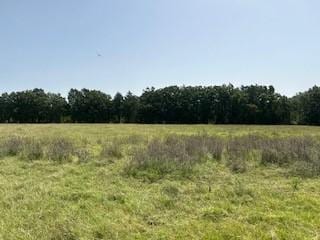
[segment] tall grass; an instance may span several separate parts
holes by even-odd
[[[148,171],[158,176],[162,176],[176,171],[180,171],[185,174],[191,172],[195,165],[206,159],[222,160],[231,171],[237,173],[242,173],[248,170],[251,160],[255,161],[263,166],[274,165],[287,168],[291,174],[307,177],[320,175],[320,146],[319,139],[311,137],[297,137],[275,138],[258,135],[249,135],[231,138],[214,137],[206,135],[198,135],[188,136],[170,135],[162,139],[153,139],[145,147],[135,151],[127,169],[136,176],[142,171]]]
[[[36,139],[26,139],[24,142],[22,150],[20,154],[20,157],[23,159],[30,160],[30,161],[34,160],[38,160],[44,157],[44,153],[43,144],[40,140]]]
[[[68,161],[72,160],[71,159],[75,149],[74,145],[72,141],[66,138],[61,137],[57,137],[57,138],[52,139],[49,143],[47,147],[47,158],[52,161],[54,161],[60,163]]]
[[[161,139],[156,138],[149,141],[146,146],[135,150],[129,163],[126,169],[126,172],[135,176],[143,176],[151,179],[155,179],[163,177],[166,175],[174,173],[179,176],[190,176],[194,170],[194,167],[207,159],[212,158],[217,160],[221,160],[223,152],[224,144],[223,145],[224,140],[220,138],[207,136],[208,135],[194,135],[190,136],[176,135],[169,135]]]
[[[237,137],[223,137],[211,136],[206,134],[184,135],[171,134],[160,138],[153,138],[149,140],[137,136],[116,138],[106,143],[101,142],[102,148],[99,157],[103,159],[114,160],[129,157],[129,161],[124,171],[134,176],[146,174],[156,178],[162,177],[167,174],[176,173],[176,175],[187,176],[192,173],[196,165],[208,160],[218,161],[225,164],[232,172],[238,173],[242,173],[246,171],[250,168],[250,161],[254,161],[262,166],[275,165],[288,169],[291,174],[307,177],[311,177],[320,175],[320,142],[318,138],[307,136],[281,137],[279,136],[272,137],[260,135],[248,135]],[[69,162],[74,160],[80,163],[88,162],[95,157],[82,144],[89,144],[87,139],[85,143],[75,144],[74,140],[63,137],[45,138],[31,138],[14,135],[0,140],[0,152],[2,156],[17,156],[23,160],[36,160],[47,159],[54,162],[60,163]],[[131,149],[132,155],[128,154],[128,149]]]

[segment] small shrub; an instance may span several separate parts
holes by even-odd
[[[90,159],[92,156],[90,152],[86,149],[82,148],[78,149],[77,148],[74,152],[74,153],[77,158],[78,163],[87,163]]]
[[[285,164],[290,160],[290,156],[288,152],[283,149],[265,148],[267,149],[262,149],[261,154],[261,162],[263,165],[274,164],[281,166]]]
[[[55,138],[49,143],[47,151],[47,155],[48,159],[53,161],[61,163],[65,161],[69,161],[72,159],[72,155],[74,151],[74,146],[71,140],[69,140],[65,138]]]
[[[13,136],[6,138],[2,143],[1,150],[3,155],[15,156],[22,152],[24,145],[25,140],[23,137],[19,136]]]
[[[156,139],[151,140],[145,148],[140,148],[136,149],[126,170],[132,175],[137,176],[137,175],[147,177],[154,180],[162,177],[167,174],[175,172],[179,173],[180,176],[189,176],[193,170],[193,166],[201,161],[204,155],[203,146],[199,144],[199,139],[193,138],[189,138],[181,136],[171,135],[162,140]]]
[[[222,138],[214,137],[208,137],[205,142],[208,153],[215,159],[217,160],[221,160],[222,158],[223,153],[225,146],[225,142]]]
[[[319,158],[319,144],[316,140],[311,137],[308,138],[304,137],[292,137],[288,138],[284,138],[274,139],[270,140],[263,145],[261,149],[261,162],[263,165],[272,164],[276,164],[280,166],[287,165],[304,165],[304,167],[311,164],[316,164]]]
[[[201,158],[207,155],[208,153],[207,147],[206,144],[206,136],[202,135],[194,135],[190,136],[174,136],[173,139],[172,143],[174,144],[176,142],[181,141],[181,144],[183,144],[186,152],[189,156],[195,157],[197,157],[193,159],[200,158]],[[168,141],[170,138],[167,139],[167,140]]]
[[[240,158],[241,159],[237,158],[236,158],[232,160],[229,159],[228,166],[231,171],[235,173],[243,173],[247,171],[247,164],[245,160]]]
[[[247,156],[249,152],[246,145],[242,142],[240,138],[236,138],[229,141],[228,146],[227,144],[226,163],[227,165],[232,172],[238,173],[242,173],[246,171],[247,169]]]
[[[318,161],[320,158],[319,159],[320,153],[320,145],[318,141],[314,138],[310,137],[295,137],[289,139],[289,144],[290,148],[289,150],[292,154],[292,158],[297,161],[305,161],[309,162]]]
[[[121,147],[118,145],[114,143],[112,143],[110,144],[104,145],[100,154],[101,157],[104,158],[112,158],[119,159],[123,157],[123,155],[121,151]]]
[[[320,159],[317,161],[298,161],[296,162],[292,165],[290,170],[291,174],[302,177],[307,177],[311,178],[312,177],[316,177],[320,175]]]
[[[30,139],[30,140],[25,141],[22,152],[21,153],[21,157],[22,159],[31,160],[38,160],[42,158],[44,154],[43,149],[43,143],[39,140],[34,139]]]
[[[283,166],[287,164],[293,160],[293,151],[295,151],[295,149],[291,149],[290,141],[287,140],[289,139],[282,139],[278,138],[276,139],[266,139],[262,144],[260,149],[261,153],[261,162],[263,165],[272,164],[276,164],[280,166]]]

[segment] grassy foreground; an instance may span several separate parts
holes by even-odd
[[[161,139],[169,135],[190,135],[204,134],[225,139],[249,135],[264,135],[272,140],[290,137],[320,138],[320,129],[316,127],[288,126],[272,126],[152,125],[109,125],[0,125],[0,138],[7,139],[16,136],[20,138],[41,139],[40,145],[34,145],[26,152],[25,145],[20,149],[15,149],[21,142],[15,139],[7,154],[2,154],[0,162],[0,239],[19,239],[23,240],[36,239],[66,240],[83,239],[320,239],[320,175],[311,175],[295,174],[290,171],[291,165],[285,164],[261,164],[259,154],[253,151],[246,158],[245,169],[242,168],[243,161],[239,163],[240,167],[226,164],[225,149],[221,160],[201,155],[201,160],[179,171],[174,169],[179,165],[154,166],[159,162],[141,163],[141,159],[146,159],[153,154],[144,156],[144,149],[154,139]],[[148,149],[159,153],[171,151],[176,145],[161,146],[155,141]],[[58,154],[69,149],[65,147],[72,141],[76,152],[71,156]],[[63,146],[57,145],[50,148],[53,138],[68,139]],[[37,150],[42,149],[42,144],[47,155],[43,155]],[[182,148],[178,148],[177,152],[167,156],[179,155]],[[135,158],[140,165],[129,165]],[[198,157],[189,154],[190,159]],[[198,144],[192,151],[198,150]]]

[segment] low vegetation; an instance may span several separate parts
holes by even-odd
[[[316,127],[298,127],[294,130],[289,127],[277,127],[277,131],[272,131],[266,127],[224,126],[153,126],[80,125],[71,127],[52,125],[41,126],[15,125],[6,126],[1,133],[0,148],[1,153],[0,168],[0,239],[186,239],[315,239],[319,233],[320,195],[317,190],[320,185],[320,134]],[[46,132],[36,130],[43,127],[47,128]]]
[[[224,163],[232,171],[236,173],[242,173],[246,171],[249,165],[274,165],[292,170],[289,172],[304,177],[320,176],[320,138],[303,136],[297,137],[272,137],[256,135],[246,135],[239,137],[224,137],[210,136],[205,134],[189,135],[167,135],[161,138],[153,138],[147,141],[137,138],[135,142],[130,138],[113,138],[111,142],[101,144],[100,159],[108,161],[118,160],[124,157],[123,148],[129,145],[132,147],[128,154],[128,159],[127,166],[124,171],[128,174],[135,176],[142,175],[147,176],[150,172],[150,177],[158,179],[167,174],[180,171],[179,175],[188,177],[193,174],[192,171],[196,165],[208,161],[215,161]],[[23,160],[31,161],[36,160],[47,160],[59,163],[71,162],[76,159],[81,163],[86,163],[95,159],[85,147],[80,145],[75,146],[70,139],[63,137],[56,137],[52,139],[41,139],[29,138],[15,135],[2,140],[1,147],[2,157],[9,156],[18,156]],[[142,146],[140,141],[145,142]]]

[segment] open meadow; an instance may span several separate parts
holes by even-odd
[[[146,239],[320,239],[320,127],[301,126],[200,125],[149,125],[127,124],[2,124],[0,130],[0,240],[34,240],[47,239],[51,240]]]

